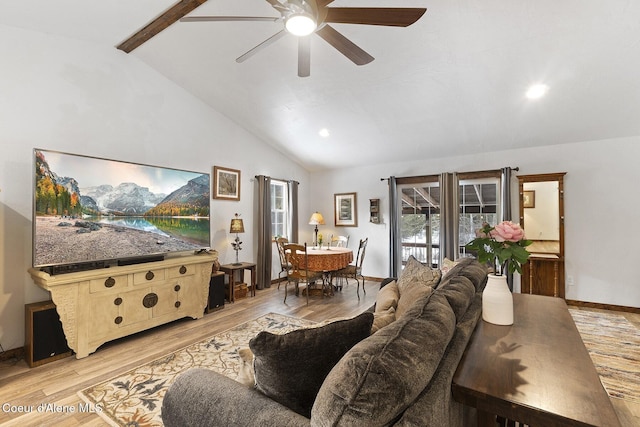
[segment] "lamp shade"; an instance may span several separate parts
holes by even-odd
[[[324,225],[325,223],[323,216],[319,212],[315,212],[311,217],[309,223],[311,225]]]
[[[244,220],[240,219],[238,214],[235,214],[235,219],[234,217],[231,221],[230,229],[230,233],[243,233],[245,232],[244,228],[243,221]]]

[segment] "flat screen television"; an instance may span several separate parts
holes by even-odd
[[[165,259],[166,255],[201,251],[210,248],[210,175],[205,173],[154,166],[39,149],[34,149],[33,224],[33,267],[55,274]]]

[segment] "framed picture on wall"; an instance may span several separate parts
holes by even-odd
[[[335,226],[357,226],[357,204],[356,193],[340,193],[338,194],[334,194]]]
[[[529,191],[523,191],[523,207],[526,208],[535,208],[535,193],[534,189]]]
[[[217,199],[240,201],[240,180],[241,172],[238,170],[214,166],[213,176],[214,182],[213,198]]]

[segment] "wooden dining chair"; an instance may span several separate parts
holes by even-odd
[[[291,267],[287,271],[287,281],[285,284],[285,291],[284,302],[286,303],[289,283],[294,283],[295,287],[295,294],[299,296],[299,283],[306,283],[306,290],[307,306],[309,302],[310,284],[322,279],[322,273],[307,270],[307,261],[308,259],[306,242],[304,245],[294,244],[284,244],[283,247],[287,260]]]
[[[346,236],[341,236],[333,237],[331,242],[331,246],[338,247],[348,247],[349,240],[349,236],[348,235]]]
[[[359,300],[359,294],[360,278],[362,279],[362,283],[363,291],[366,295],[366,291],[364,286],[365,282],[365,278],[362,274],[362,265],[364,260],[368,238],[360,240],[358,251],[356,256],[355,263],[351,264],[344,268],[339,270],[334,273],[334,277],[338,278],[343,279],[348,283],[348,279],[351,278],[355,279],[357,282],[357,295]]]
[[[282,278],[281,277],[282,273],[287,273],[291,266],[291,265],[287,259],[283,246],[288,243],[288,239],[284,237],[276,238],[276,244],[280,260],[281,270],[278,274],[278,279]],[[280,279],[278,282],[278,289],[280,289]]]

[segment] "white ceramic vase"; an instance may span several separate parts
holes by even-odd
[[[498,325],[512,325],[514,320],[513,303],[513,297],[507,283],[507,279],[506,275],[497,276],[493,274],[489,274],[486,286],[483,293],[482,300],[482,317],[484,321]]]

